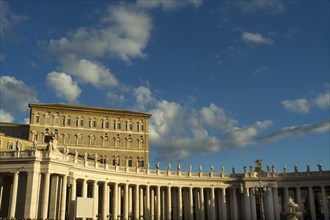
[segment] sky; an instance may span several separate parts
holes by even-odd
[[[63,1],[1,1],[1,44],[0,59],[1,69],[0,84],[1,99],[0,121],[28,124],[29,111],[28,103],[63,103],[124,109],[152,114],[149,130],[151,168],[158,161],[164,170],[170,162],[174,168],[179,162],[184,171],[191,164],[196,171],[200,164],[207,173],[213,164],[215,172],[220,172],[222,165],[228,173],[234,166],[237,172],[242,172],[244,165],[253,165],[256,159],[262,159],[264,166],[274,164],[277,172],[282,172],[284,164],[290,172],[296,164],[300,171],[306,171],[306,163],[315,171],[319,162],[326,169],[330,169],[329,131],[330,127],[329,30],[329,1],[289,1],[267,0],[221,1],[192,0],[180,1],[158,0],[116,1],[87,0]]]

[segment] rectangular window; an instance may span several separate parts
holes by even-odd
[[[133,164],[132,160],[128,160],[128,167],[132,167],[133,165]]]
[[[34,123],[38,124],[40,120],[40,116],[38,114],[37,116],[36,114]]]
[[[69,136],[65,135],[67,136],[64,136],[64,144],[69,144]]]
[[[80,127],[83,127],[84,126],[84,122],[83,119],[80,119],[79,124]]]
[[[82,145],[83,141],[82,143],[82,136],[80,135],[81,136],[77,136],[77,145]]]
[[[48,125],[50,124],[50,116],[47,115],[45,118],[45,124]]]
[[[69,118],[67,118],[67,125],[70,126],[71,124],[71,119]]]
[[[142,160],[138,162],[139,166],[140,167],[144,167],[144,160]]]
[[[108,129],[109,127],[109,122],[108,121],[104,121],[104,128]]]
[[[96,120],[95,120],[93,121],[92,122],[92,127],[95,128],[96,128],[97,124]]]
[[[59,117],[55,117],[54,120],[54,125],[57,126],[59,125]]]
[[[14,150],[14,142],[10,142],[12,141],[8,142],[8,150]]]
[[[95,137],[91,137],[90,140],[90,145],[93,146],[95,145]]]

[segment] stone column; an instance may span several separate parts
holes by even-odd
[[[13,176],[13,179],[11,193],[11,199],[10,203],[9,212],[8,214],[9,218],[15,218],[16,207],[17,199],[18,182],[19,176],[19,172],[15,172]]]
[[[150,219],[154,220],[152,219],[154,219],[155,211],[155,193],[154,189],[150,189],[151,193],[150,204]]]
[[[157,215],[156,219],[161,219],[161,191],[160,186],[157,186],[157,207],[156,211]]]
[[[76,179],[72,177],[71,195],[70,198],[71,196],[70,207],[70,219],[74,219],[75,217],[75,210],[76,194]]]
[[[189,187],[189,219],[193,219],[193,188],[191,187]]]
[[[31,172],[33,173],[27,173],[27,184],[25,201],[24,216],[24,218],[28,219],[32,219],[37,218],[37,211],[38,189],[39,191],[38,186],[40,174],[36,172]]]
[[[178,220],[181,220],[182,218],[182,188],[180,187],[178,187]]]
[[[268,218],[266,219],[273,220],[274,220],[274,206],[273,199],[272,188],[270,188],[266,194],[267,204],[268,209],[267,210],[266,216],[268,216]]]
[[[279,203],[278,192],[278,188],[277,186],[271,189],[273,189],[273,200],[274,208],[275,218],[276,220],[280,220],[280,210]]]
[[[245,188],[244,191],[244,215],[246,220],[250,220],[251,218],[251,212],[250,199],[250,195],[249,188]]]
[[[83,198],[87,198],[88,183],[87,183],[86,179],[83,179],[82,184],[82,196]]]
[[[251,214],[251,219],[253,220],[257,219],[256,204],[256,199],[254,193],[252,192],[252,188],[250,188],[250,198]]]
[[[107,219],[107,217],[109,213],[109,193],[108,188],[109,190],[108,184],[109,183],[105,182],[103,184],[103,194],[102,203],[103,201],[102,207],[103,205],[102,214],[102,219]]]
[[[43,191],[42,204],[42,208],[41,217],[42,219],[46,219],[48,216],[47,217],[48,211],[49,194],[50,178],[50,173],[44,173],[44,182]]]
[[[98,211],[98,191],[99,193],[98,185],[96,180],[94,180],[93,185],[93,219],[97,219]]]
[[[171,206],[171,186],[168,186],[167,191],[167,199],[168,197],[167,204],[167,220],[171,220],[171,211],[172,213]]]
[[[314,195],[312,186],[309,186],[308,188],[309,198],[309,202],[311,217],[312,220],[315,220],[316,218],[315,204],[314,199]]]
[[[216,219],[215,212],[215,190],[212,186],[210,189],[210,193],[211,197],[210,195],[211,203],[211,219]]]
[[[289,194],[288,187],[284,187],[284,201],[282,202],[283,210],[286,212],[290,211],[287,209],[289,208],[285,206],[287,203],[289,199]]]
[[[148,220],[150,219],[150,187],[148,184],[146,187],[146,200],[145,215],[145,219]]]
[[[129,208],[128,212],[129,210],[129,217],[133,218],[133,206],[132,208],[133,202],[133,188],[131,187],[129,187],[129,205],[128,210]]]
[[[140,202],[139,208],[140,208],[139,212],[140,210],[140,215],[139,219],[142,218],[144,218],[144,198],[143,189],[144,188],[140,187],[140,194],[139,198],[140,200],[139,204]]]
[[[232,204],[231,215],[233,220],[237,220],[238,218],[238,214],[237,209],[238,211],[237,202],[237,197],[236,188],[232,188],[231,190],[232,194],[231,192],[232,200]]]
[[[204,208],[204,189],[202,188],[200,188],[200,219],[203,220],[205,219]]]
[[[129,187],[128,183],[125,184],[124,197],[124,220],[128,220],[128,212],[129,214],[128,205],[129,189]]]
[[[114,183],[113,190],[114,191],[113,194],[113,203],[112,201],[113,207],[113,219],[117,219],[118,215],[118,202],[119,204],[118,197],[118,183]]]
[[[121,213],[122,209],[122,186],[118,184],[117,191],[117,216],[116,218],[118,218],[118,216],[121,216],[122,219],[124,216],[122,212]],[[125,198],[125,195],[124,196]]]
[[[221,219],[226,220],[227,218],[227,208],[226,193],[226,188],[224,188],[222,189],[221,200],[221,209],[222,213],[221,215]]]
[[[65,219],[66,209],[66,202],[67,186],[67,176],[65,175],[63,176],[62,177],[62,185],[61,198],[60,215],[60,219]]]
[[[134,210],[135,210],[134,214],[134,218],[137,220],[139,220],[139,185],[135,185],[135,205]]]
[[[296,200],[298,201],[296,201],[300,209],[302,208],[301,193],[301,191],[300,186],[297,186],[296,189]],[[301,216],[298,218],[302,220],[303,218],[303,216]]]
[[[58,209],[58,203],[59,191],[58,191],[60,187],[59,186],[59,176],[55,175],[52,175],[51,178],[51,186],[50,191],[49,206],[48,215],[49,219],[57,219],[58,217],[57,209],[58,211],[59,207]]]
[[[324,219],[327,219],[329,217],[329,213],[327,205],[327,198],[325,188],[325,186],[321,186],[322,203],[322,204],[324,212]]]

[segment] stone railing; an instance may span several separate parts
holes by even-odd
[[[112,172],[129,173],[133,173],[142,175],[159,176],[169,176],[173,177],[175,176],[185,178],[189,177],[196,178],[249,178],[272,177],[303,177],[312,176],[329,175],[330,171],[323,171],[321,165],[318,163],[318,171],[311,171],[308,164],[306,172],[298,172],[297,166],[294,167],[294,172],[286,172],[286,168],[283,173],[275,173],[274,164],[271,171],[268,165],[266,171],[259,167],[259,171],[251,165],[249,172],[244,165],[244,173],[234,173],[235,169],[232,168],[233,173],[224,173],[224,167],[221,168],[221,173],[214,172],[213,166],[212,165],[209,172],[203,172],[200,166],[198,173],[190,171],[193,167],[189,166],[189,172],[182,172],[178,165],[177,170],[171,170],[170,164],[168,170],[161,170],[158,168],[155,170],[151,170],[148,163],[147,168],[141,167],[117,166],[101,163],[97,156],[84,154],[84,157],[76,153],[74,154],[64,153],[64,148],[61,153],[59,150],[41,150],[32,149],[34,150],[14,151],[0,151],[0,162],[6,159],[17,159],[24,158],[37,159],[41,160],[48,159],[57,159],[74,166],[81,167],[91,168],[100,170],[104,170]],[[159,162],[157,166],[159,168]]]

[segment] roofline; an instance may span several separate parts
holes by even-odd
[[[149,118],[153,115],[150,114],[137,112],[124,110],[122,109],[107,108],[101,107],[97,107],[85,106],[69,104],[60,104],[56,103],[44,104],[37,104],[31,103],[27,105],[31,108],[34,107],[45,108],[54,109],[58,109],[75,110],[84,111],[89,112],[87,111],[98,112],[105,112],[114,113],[122,115],[132,115],[145,117]]]

